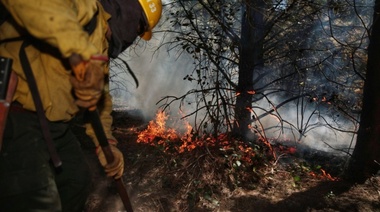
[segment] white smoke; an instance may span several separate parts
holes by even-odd
[[[257,126],[260,122],[264,129],[259,129],[264,131],[266,136],[271,140],[277,142],[281,142],[286,145],[297,146],[301,148],[306,147],[321,151],[329,152],[341,155],[344,155],[352,152],[352,149],[355,145],[356,137],[355,133],[358,127],[358,123],[336,112],[329,111],[329,105],[319,105],[317,109],[315,103],[308,103],[308,106],[303,111],[297,110],[297,105],[291,103],[277,109],[275,114],[280,114],[280,116],[270,115],[265,116],[255,123]],[[257,104],[266,111],[273,109],[272,105],[268,104],[265,99]],[[262,110],[256,110],[255,116],[259,117],[266,112]],[[273,98],[273,103],[279,103],[279,98]]]
[[[127,61],[127,62],[139,81],[139,85],[137,88],[131,76],[126,72],[124,78],[128,79],[128,82],[126,83],[127,91],[120,92],[120,91],[113,92],[113,96],[115,100],[115,108],[134,110],[140,110],[146,119],[152,119],[159,109],[160,104],[156,104],[166,96],[179,96],[185,94],[191,87],[190,83],[182,79],[193,70],[193,62],[187,54],[178,55],[175,50],[171,52],[165,51],[154,51],[161,45],[163,37],[155,37],[147,44],[138,43],[146,41],[141,40],[134,46],[125,52],[123,59]],[[179,106],[178,104],[174,104],[171,108],[175,111],[177,111]],[[116,89],[115,85],[111,83],[111,89]]]
[[[136,88],[131,76],[125,74],[124,78],[126,82],[127,91],[117,91],[112,93],[114,97],[115,109],[138,110],[145,116],[147,120],[153,119],[160,105],[156,103],[166,96],[180,96],[195,87],[189,82],[182,79],[192,71],[194,67],[192,59],[188,54],[179,54],[177,50],[169,51],[165,48],[157,49],[166,39],[160,34],[154,34],[154,37],[147,44],[140,40],[125,52],[125,59],[138,78],[140,85]],[[311,119],[308,123],[301,123],[300,118],[301,114],[297,111],[295,105],[288,105],[277,110],[288,123],[279,124],[278,119],[270,115],[260,120],[265,128],[265,132],[267,137],[275,139],[290,140],[296,144],[309,146],[319,150],[328,151],[335,149],[349,152],[348,148],[354,147],[355,135],[353,132],[357,130],[357,123],[351,121],[343,116],[339,117],[326,113],[328,107],[323,108],[323,106],[316,111],[311,107],[304,111],[304,116]],[[170,107],[174,114],[177,114],[179,105],[178,102]],[[261,100],[259,107],[271,109],[267,102]],[[350,132],[344,132],[332,129],[335,127]],[[111,84],[111,88],[118,89],[118,86]],[[297,129],[306,130],[305,135]],[[258,110],[256,115],[260,115],[263,111]],[[281,1],[281,5],[285,5],[286,1]],[[276,99],[271,97],[271,101],[276,101]],[[368,21],[371,19],[364,19]]]

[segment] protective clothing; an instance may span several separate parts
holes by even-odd
[[[18,76],[18,83],[13,100],[21,105],[26,112],[11,112],[9,120],[6,127],[7,135],[4,140],[4,145],[0,155],[0,211],[12,211],[13,207],[9,210],[3,210],[7,205],[7,200],[12,201],[17,197],[17,203],[14,207],[26,205],[28,212],[37,208],[41,211],[58,211],[62,203],[62,211],[81,211],[88,194],[89,171],[77,139],[70,130],[68,123],[79,111],[72,93],[73,87],[70,81],[72,73],[68,57],[74,54],[79,54],[84,61],[90,61],[92,55],[107,55],[108,43],[105,36],[107,29],[107,20],[111,17],[96,0],[0,0],[14,18],[5,21],[0,27],[0,40],[21,38],[17,41],[0,43],[0,56],[14,59],[12,69]],[[62,172],[54,172],[49,163],[49,156],[41,131],[35,111],[36,111],[32,97],[19,57],[20,48],[25,39],[32,44],[25,48],[26,54],[38,87],[44,111],[49,122],[55,146],[62,161]],[[105,132],[108,139],[114,139],[111,132],[112,116],[111,118],[112,103],[108,87],[108,64],[98,64],[96,77],[101,72],[105,75],[101,101],[97,105]],[[93,18],[97,14],[95,30],[90,34],[82,28]],[[89,123],[86,127],[86,132],[93,140],[96,146],[100,145]],[[83,92],[76,92],[80,96]]]
[[[111,39],[109,45],[109,56],[112,58],[116,58],[128,47],[135,41],[138,36],[140,36],[145,40],[149,40],[152,35],[152,29],[158,22],[161,16],[162,8],[161,0],[114,0],[110,1],[106,0],[99,0],[107,12],[111,13],[111,18],[108,22],[112,32]]]
[[[116,149],[116,142],[112,140],[109,140],[109,145],[113,154],[114,158],[113,162],[108,164],[107,163],[107,159],[106,161],[105,155],[100,147],[97,147],[96,152],[98,156],[98,158],[106,173],[108,177],[114,177],[114,179],[118,179],[122,176],[124,168],[124,160],[123,155],[117,147]]]
[[[144,12],[143,15],[145,16],[145,20],[147,23],[146,29],[145,29],[143,34],[139,35],[145,40],[150,40],[152,36],[152,29],[156,26],[159,21],[161,17],[162,9],[162,5],[161,0],[139,0],[140,5],[141,5]]]
[[[137,0],[114,0],[110,1],[106,0],[100,0],[101,3],[106,11],[111,14],[111,18],[108,22],[110,28],[112,32],[112,36],[109,45],[109,49],[108,53],[111,58],[117,58],[119,54],[123,52],[126,48],[130,46],[138,36],[137,32],[139,25],[139,21],[143,13],[142,9]]]
[[[91,171],[87,164],[79,143],[75,135],[71,132],[69,123],[65,122],[50,122],[49,127],[52,133],[53,140],[59,155],[62,160],[62,172],[57,173],[51,167],[49,160],[49,155],[46,149],[46,144],[43,137],[41,129],[38,123],[38,117],[36,113],[21,111],[19,112],[11,112],[8,117],[3,149],[0,155],[0,211],[31,211],[50,212],[54,211],[71,212],[82,212],[91,188]]]
[[[73,63],[72,57],[78,57],[74,55],[69,58],[70,63],[73,68],[74,74],[70,79],[71,83],[73,86],[74,92],[77,98],[76,103],[79,106],[85,108],[96,107],[96,105],[102,95],[104,87],[104,74],[102,68],[104,65],[104,63],[108,61],[108,57],[100,55],[98,56],[92,56],[89,61],[84,61],[79,58],[79,63],[76,58]]]
[[[1,0],[4,5],[16,19],[4,22],[0,27],[0,40],[21,37],[34,37],[39,40],[33,40],[33,45],[28,46],[26,50],[39,90],[46,116],[49,121],[70,121],[79,110],[78,106],[74,104],[75,99],[71,92],[72,88],[70,78],[72,75],[68,59],[72,54],[77,53],[86,61],[90,60],[91,56],[100,54],[107,55],[108,42],[104,36],[107,30],[107,21],[110,17],[109,13],[105,12],[97,0],[83,0],[79,1],[65,0],[49,0],[51,1],[37,0],[33,1],[27,0]],[[35,111],[35,106],[18,57],[18,52],[23,41],[16,41],[0,44],[0,55],[6,57],[13,58],[13,69],[18,75],[18,85],[14,96],[14,100],[22,104],[24,108],[31,111]],[[107,77],[109,73],[107,64],[104,64],[103,71],[105,75],[105,82],[102,102],[99,106],[101,119],[108,139],[114,139],[111,132],[112,118],[110,114],[112,110],[112,104]],[[83,28],[91,19],[98,10],[98,16],[95,30],[90,36]],[[92,138],[96,140],[95,134],[88,124],[86,132]]]

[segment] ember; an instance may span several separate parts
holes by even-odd
[[[313,171],[312,170],[309,174],[314,177],[321,179],[332,181],[337,181],[340,179],[336,177],[333,177],[323,169],[322,168],[318,169],[320,170],[320,174],[317,173]]]
[[[334,181],[340,180],[336,177],[333,177],[323,169],[320,169],[321,172],[323,177],[324,177],[329,180]]]

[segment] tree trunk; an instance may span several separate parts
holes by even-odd
[[[380,89],[380,30],[380,22],[379,18],[380,8],[380,0],[376,0],[374,8],[374,13],[372,29],[368,51],[368,58],[366,80],[364,85],[363,104],[360,125],[358,132],[356,145],[346,174],[347,177],[355,182],[362,183],[374,174],[376,174],[380,167]]]
[[[236,120],[234,124],[234,134],[243,138],[248,138],[250,131],[249,126],[252,121],[251,114],[252,104],[253,78],[255,65],[259,64],[263,64],[262,60],[263,40],[264,28],[263,9],[265,5],[263,1],[245,0],[245,11],[242,20],[241,32],[239,70],[239,78],[237,90],[237,95],[235,113]]]

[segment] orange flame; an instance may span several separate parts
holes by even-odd
[[[155,120],[150,121],[146,130],[142,131],[138,136],[137,143],[146,143],[152,145],[161,145],[165,147],[165,150],[167,150],[172,146],[174,146],[176,150],[180,153],[186,151],[190,151],[194,149],[198,146],[202,146],[204,142],[202,142],[192,137],[194,137],[192,133],[193,128],[189,123],[185,122],[186,132],[182,135],[172,128],[167,127],[168,115],[163,111],[159,111],[156,115]]]
[[[156,114],[156,119],[149,122],[148,128],[139,134],[138,137],[137,142],[148,143],[152,142],[157,139],[159,139],[158,143],[162,143],[165,140],[176,139],[178,138],[177,133],[174,129],[168,128],[170,129],[166,129],[166,122],[168,118],[168,116],[163,112],[161,111]]]
[[[253,95],[257,93],[253,90],[251,91],[247,91],[248,94]]]
[[[322,171],[320,172],[322,173],[318,174],[312,171],[309,173],[310,175],[317,178],[324,179],[332,181],[337,181],[340,179],[337,177],[333,177],[323,169],[322,168],[318,170]]]
[[[339,179],[337,177],[333,177],[323,169],[320,169],[322,174],[322,176],[331,181],[336,181]]]
[[[252,163],[252,158],[256,155],[255,150],[244,142],[235,140],[231,140],[228,134],[222,133],[215,136],[206,135],[199,137],[194,135],[192,126],[187,122],[181,127],[186,127],[184,134],[178,133],[175,129],[167,127],[168,115],[163,111],[159,111],[156,115],[155,120],[150,121],[147,128],[138,134],[137,143],[145,143],[154,146],[158,146],[162,147],[166,153],[180,153],[189,152],[199,147],[206,146],[215,146],[220,145],[220,150],[225,151],[238,151],[240,156],[241,156],[240,160],[245,162]]]

